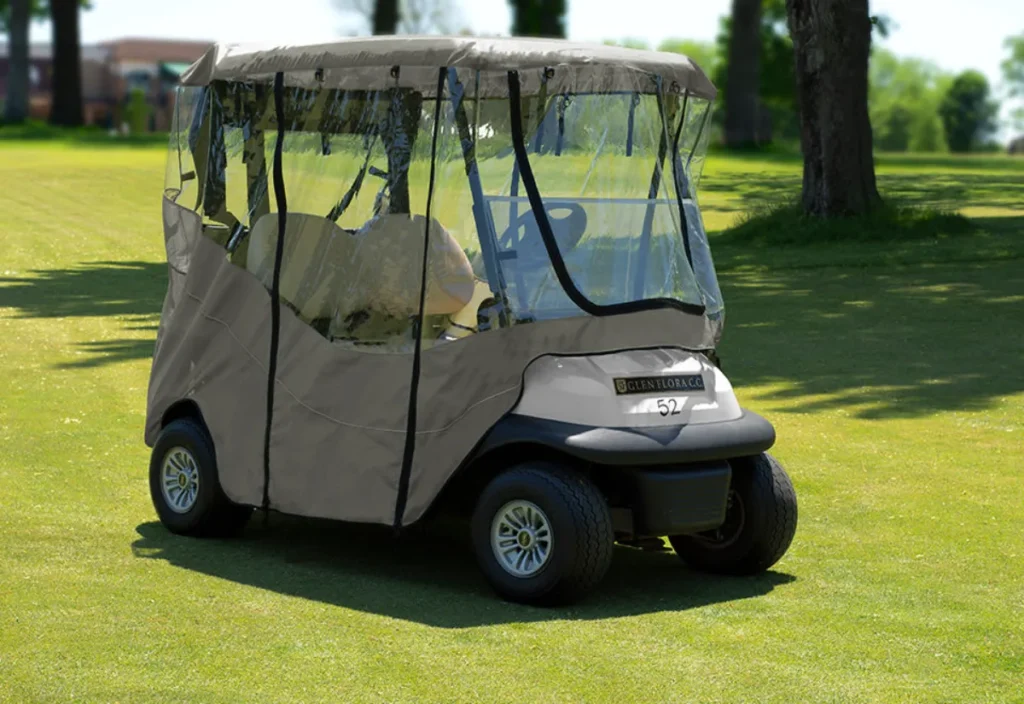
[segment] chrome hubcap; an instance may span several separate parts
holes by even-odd
[[[535,575],[546,565],[550,557],[553,543],[553,534],[549,519],[539,507],[531,502],[523,500],[516,500],[506,504],[496,513],[491,530],[491,545],[494,556],[505,571],[514,576],[523,578]]]
[[[182,447],[174,447],[167,452],[162,465],[161,480],[161,490],[166,506],[176,513],[186,513],[193,508],[197,500],[199,488],[199,477],[198,464],[190,451]]]

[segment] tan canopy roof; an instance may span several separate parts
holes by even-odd
[[[205,85],[214,80],[254,79],[280,72],[288,73],[288,84],[299,85],[309,82],[317,69],[323,69],[325,85],[347,88],[369,88],[381,81],[382,70],[397,66],[403,67],[400,84],[432,92],[437,82],[437,67],[461,68],[486,72],[568,67],[574,84],[582,82],[597,91],[652,89],[638,84],[637,72],[660,75],[668,89],[673,83],[696,97],[714,99],[716,88],[701,69],[688,57],[678,54],[551,39],[524,38],[420,37],[377,36],[373,37],[342,39],[327,44],[264,46],[216,44],[183,75],[183,85]],[[498,87],[492,80],[485,80],[483,84]],[[523,85],[524,92],[529,92],[529,85]]]

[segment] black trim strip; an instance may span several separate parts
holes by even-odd
[[[560,156],[563,150],[565,118],[565,114],[569,101],[569,96],[564,93],[557,109],[557,116],[558,132],[555,151],[555,156]],[[631,150],[631,144],[629,144],[627,151]]]
[[[671,156],[672,160],[673,177],[675,182],[677,201],[680,212],[684,249],[691,271],[693,271],[693,262],[689,237],[689,232],[684,202],[683,186],[688,192],[684,195],[689,195],[689,187],[680,169],[681,165],[681,160],[679,156],[679,142],[683,126],[685,122],[688,104],[689,95],[687,91],[684,95],[680,118],[673,137],[672,152]]]
[[[634,131],[635,119],[635,111],[639,101],[639,93],[634,93],[630,100],[630,105],[628,117],[627,128],[626,157],[632,156],[633,152]]]
[[[542,73],[541,85],[537,99],[537,124],[536,133],[534,141],[534,153],[540,154],[543,143],[544,130],[547,119],[548,109],[547,103],[548,81],[554,74],[554,69],[549,67],[545,67]]]
[[[705,310],[704,306],[666,298],[656,298],[605,305],[595,304],[579,291],[568,272],[560,252],[532,171],[524,141],[520,97],[519,75],[517,71],[508,71],[508,77],[513,145],[521,177],[543,241],[556,276],[570,300],[583,311],[593,316],[603,316],[669,308],[676,309],[689,314],[702,315]]]
[[[701,120],[701,124],[693,143],[693,148],[689,151],[687,161],[687,167],[689,167],[695,153],[696,149],[699,144],[706,126],[711,109],[710,105],[706,107]]]
[[[644,277],[648,264],[650,244],[656,207],[654,203],[650,203],[646,206],[644,220],[642,225],[638,253],[637,275],[633,285],[633,297],[638,300],[643,298],[646,281]],[[660,77],[655,77],[657,88],[656,99],[662,126],[660,131],[656,162],[653,169],[648,192],[648,201],[654,201],[657,196],[662,184],[662,176],[665,158],[668,148],[668,129],[665,124],[666,114],[662,107],[661,99],[662,83]]]
[[[415,448],[415,437],[419,379],[420,375],[423,319],[427,286],[427,273],[429,250],[429,232],[436,171],[436,154],[441,114],[441,107],[447,68],[440,68],[438,77],[431,148],[431,161],[425,215],[425,226],[418,313],[413,328],[415,339],[405,443],[393,525],[396,530],[401,528],[408,496],[408,491]]]
[[[352,201],[359,193],[363,184],[366,175],[369,170],[378,135],[375,132],[372,138],[363,163],[354,180],[347,191],[327,215],[327,219],[333,222],[337,221],[350,205]]]
[[[269,511],[270,447],[273,418],[274,396],[280,336],[280,278],[287,218],[287,209],[282,160],[285,135],[284,112],[284,74],[280,72],[275,75],[274,96],[278,132],[274,155],[273,172],[274,191],[278,209],[278,234],[273,272],[271,294],[271,336],[268,369],[266,419],[264,440],[263,485],[262,508],[265,513]]]
[[[509,309],[503,272],[499,263],[497,239],[491,214],[486,203],[476,158],[475,141],[471,132],[464,100],[465,88],[458,79],[457,69],[449,68],[447,74],[449,97],[453,110],[462,150],[467,178],[469,182],[473,203],[472,212],[483,257],[487,280],[492,292],[500,304],[499,319],[502,327],[506,327],[508,323],[507,313]],[[474,100],[478,109],[479,99]],[[480,72],[476,72],[477,84]]]

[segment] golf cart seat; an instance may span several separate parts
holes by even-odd
[[[546,269],[550,263],[537,220],[527,198],[523,197],[488,199],[493,210],[498,210],[500,201],[502,209],[510,208],[509,216],[514,218],[499,239],[499,251],[512,253],[516,268],[522,270]],[[586,232],[588,221],[587,213],[582,204],[570,199],[552,199],[545,199],[544,206],[550,226],[559,250],[564,256],[576,247]],[[511,210],[512,206],[517,206],[515,210]]]
[[[401,336],[409,327],[409,318],[418,313],[425,219],[422,215],[390,214],[372,219],[356,232],[344,230],[328,219],[318,215],[288,213],[279,285],[281,298],[304,320],[330,339],[339,338],[358,344],[380,344]],[[432,219],[427,274],[427,293],[424,313],[427,317],[452,315],[465,307],[473,299],[474,281],[469,261],[455,240],[437,221]],[[246,266],[267,288],[271,288],[278,229],[276,212],[261,217],[251,230]]]
[[[341,298],[337,286],[347,278],[343,276],[352,263],[356,249],[356,243],[353,236],[323,216],[289,212],[286,221],[285,246],[280,270],[279,289],[281,298],[293,308],[299,317],[308,322],[334,315]],[[263,215],[250,231],[246,266],[269,290],[272,286],[274,262],[279,227],[277,213]]]
[[[381,215],[368,221],[354,236],[358,239],[359,259],[363,264],[362,274],[372,286],[373,294],[371,306],[375,311],[397,317],[406,317],[418,314],[426,220],[424,216],[395,213]],[[432,218],[430,224],[430,244],[426,271],[427,285],[424,315],[429,316],[454,314],[470,303],[474,292],[474,278],[470,262],[456,240],[437,220]]]

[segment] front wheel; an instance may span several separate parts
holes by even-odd
[[[585,476],[552,463],[537,462],[514,467],[493,479],[479,497],[471,523],[474,550],[483,573],[496,591],[510,601],[541,605],[565,604],[578,600],[602,579],[610,564],[614,539],[609,509],[599,490]]]
[[[173,421],[163,428],[152,451],[150,469],[150,485],[152,501],[162,524],[173,533],[197,536],[218,536],[236,533],[244,526],[252,512],[251,508],[232,504],[220,486],[212,440],[203,425],[190,417]]]
[[[797,526],[797,502],[794,488],[783,467],[769,454],[763,453],[753,457],[732,460],[732,479],[725,522],[715,530],[689,535],[670,536],[669,541],[680,558],[694,568],[717,574],[748,575],[765,571],[780,559],[790,546]]]

